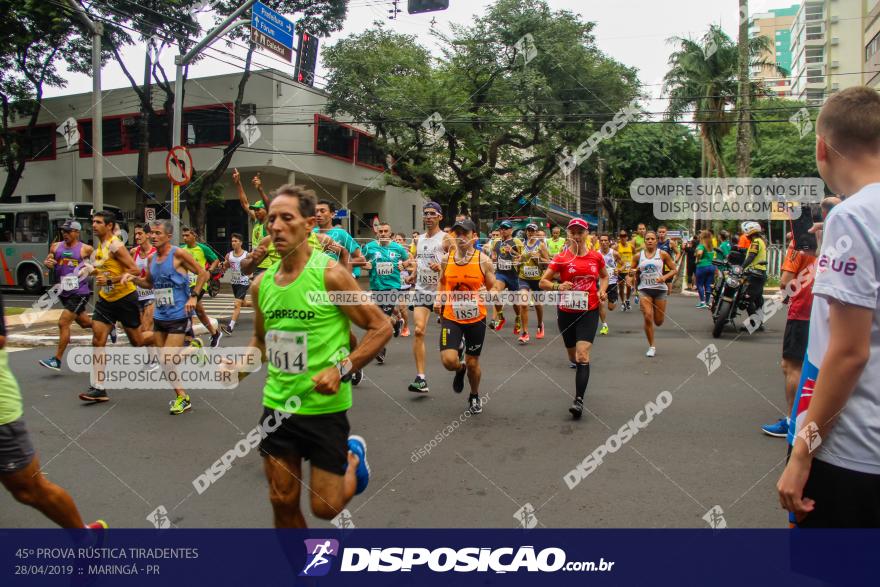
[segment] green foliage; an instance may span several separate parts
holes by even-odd
[[[695,134],[684,125],[651,123],[641,124],[636,122],[628,125],[615,136],[600,146],[600,155],[604,160],[604,175],[606,202],[606,211],[614,226],[632,227],[637,223],[653,216],[652,205],[635,203],[630,196],[630,184],[637,179],[655,177],[695,177],[699,173],[700,159],[700,147]],[[581,172],[588,171],[591,182],[596,182],[597,165],[583,166]]]
[[[420,190],[451,208],[468,198],[472,216],[480,217],[480,206],[496,209],[516,208],[521,197],[530,200],[559,188],[557,158],[565,147],[573,149],[637,95],[637,72],[605,56],[596,46],[591,33],[594,25],[567,11],[552,11],[543,0],[500,0],[466,26],[453,26],[450,36],[435,34],[441,45],[441,55],[435,59],[414,38],[386,30],[381,23],[341,41],[323,53],[329,71],[329,113],[358,120],[375,130],[381,147],[392,157],[394,173],[386,176],[388,182]],[[435,142],[422,124],[436,112],[446,132]]]
[[[807,105],[803,102],[776,98],[767,98],[752,104],[752,115],[755,140],[752,153],[751,169],[753,177],[819,177],[815,159],[815,121],[817,113],[816,108],[809,110],[809,124],[813,128],[801,127],[790,119],[801,111]],[[725,160],[730,164],[735,159],[735,142],[733,136],[727,136],[723,143],[723,152]],[[801,137],[801,128],[808,131]]]
[[[738,86],[738,47],[718,25],[713,25],[700,40],[675,37],[670,40],[677,46],[669,58],[669,70],[664,78],[664,90],[669,98],[667,114],[669,121],[692,117],[699,125],[704,159],[703,176],[728,175],[721,154],[721,142],[734,126],[736,118],[732,108],[737,104]],[[756,37],[749,40],[750,66],[765,67],[775,67],[763,57],[769,49],[769,41],[764,37]],[[752,102],[768,93],[761,82],[752,82],[751,87]]]

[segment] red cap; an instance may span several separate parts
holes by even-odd
[[[579,218],[574,218],[568,223],[567,228],[570,229],[574,227],[579,227],[585,230],[589,230],[589,226],[587,222],[583,219]]]

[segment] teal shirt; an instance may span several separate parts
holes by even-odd
[[[720,260],[726,259],[729,255],[732,247],[730,240],[721,242],[718,247],[722,253],[720,256]]]
[[[698,261],[696,266],[699,267],[712,266],[712,262],[714,258],[715,252],[708,250],[702,243],[695,250],[704,252]]]
[[[393,241],[386,246],[382,246],[378,241],[371,241],[362,248],[365,258],[373,265],[369,272],[370,288],[375,291],[384,291],[401,288],[401,278],[398,263],[409,259],[409,254],[405,247]]]
[[[352,255],[361,247],[348,232],[341,228],[337,227],[333,227],[325,233],[334,241],[342,246]],[[352,271],[353,276],[356,278],[360,277],[361,267],[355,267]],[[329,251],[325,251],[330,257],[338,261],[338,256]],[[317,225],[312,231],[316,233],[321,232]]]

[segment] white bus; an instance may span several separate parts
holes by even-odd
[[[49,202],[45,203],[0,204],[0,285],[23,288],[27,293],[40,293],[54,282],[54,275],[43,263],[51,244],[61,238],[60,227],[66,219],[74,219],[82,225],[81,240],[88,243],[92,241],[91,215],[93,210],[92,204],[87,202]],[[116,214],[121,226],[125,231],[122,209],[108,205],[103,208]]]

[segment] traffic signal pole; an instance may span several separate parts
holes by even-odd
[[[257,0],[247,0],[227,18],[213,29],[200,41],[186,53],[175,57],[176,73],[173,113],[172,137],[173,147],[181,146],[183,95],[183,70],[197,55],[217,38],[240,26],[251,23],[249,19],[236,20],[254,4]],[[179,189],[173,189],[172,202],[172,221],[174,238],[180,238],[180,202]]]

